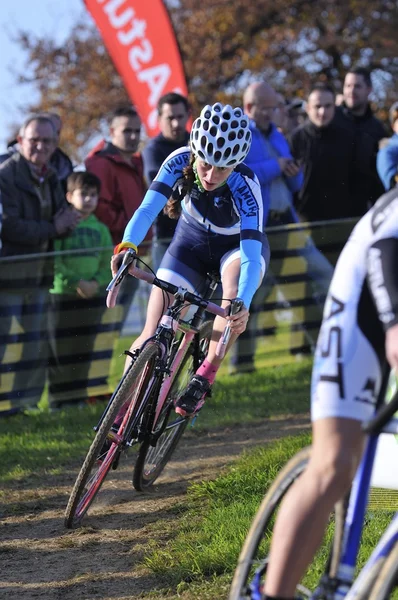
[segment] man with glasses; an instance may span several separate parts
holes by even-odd
[[[41,396],[45,380],[46,356],[46,308],[49,287],[52,283],[52,261],[44,255],[51,250],[54,239],[68,234],[77,224],[80,218],[78,212],[68,206],[58,178],[49,162],[56,146],[57,137],[53,123],[47,116],[33,114],[23,125],[18,136],[19,150],[0,165],[0,190],[3,206],[3,220],[1,257],[36,254],[36,259],[0,263],[0,304],[2,311],[0,319],[0,336],[6,340],[1,346],[0,364],[7,352],[6,368],[11,372],[15,371],[11,392],[7,390],[8,385],[3,385],[0,394],[0,402],[7,400],[11,411],[15,412],[24,407],[36,406]],[[15,342],[15,333],[23,344],[22,348]],[[13,316],[19,326],[14,330]],[[7,336],[12,343],[7,348]],[[19,370],[14,369],[17,361]]]
[[[293,157],[287,139],[278,129],[276,123],[280,109],[280,99],[274,89],[266,81],[251,83],[244,93],[243,99],[244,111],[251,118],[252,146],[244,162],[256,173],[261,186],[264,208],[264,227],[276,227],[298,222],[299,218],[293,205],[293,195],[299,191],[303,184],[303,171]],[[269,236],[271,252],[271,265],[266,277],[253,298],[250,321],[246,330],[238,339],[232,350],[231,365],[231,374],[253,371],[256,340],[258,333],[258,316],[264,309],[264,305],[273,288],[277,283],[284,267],[283,253],[288,246],[289,230],[283,230]],[[326,259],[314,245],[310,236],[303,232],[299,250],[306,263],[311,282],[311,289],[317,304],[321,310],[333,271],[331,266]],[[315,339],[308,331],[301,331],[298,337],[293,327],[290,342],[290,350],[292,354],[310,353],[315,345]],[[277,299],[283,301],[286,308],[291,308],[288,300],[279,288]],[[280,254],[279,260],[272,261],[273,251]],[[322,313],[319,309],[319,320]]]
[[[245,162],[251,167],[258,177],[261,185],[264,207],[264,225],[273,226],[287,224],[298,220],[293,207],[293,194],[299,190],[304,180],[300,168],[293,159],[287,140],[275,125],[280,109],[280,103],[278,95],[272,87],[265,82],[256,82],[249,85],[244,94],[243,100],[244,110],[251,120],[252,142],[251,148]]]
[[[246,89],[243,98],[244,111],[251,121],[252,143],[245,162],[256,174],[261,185],[264,213],[264,227],[268,227],[284,225],[299,221],[293,206],[293,194],[299,190],[303,182],[303,176],[299,166],[293,160],[288,143],[286,139],[275,123],[278,119],[280,108],[280,99],[274,89],[265,81],[251,83]],[[240,336],[231,351],[231,374],[253,371],[258,314],[263,308],[265,299],[269,294],[272,288],[271,279],[268,274],[253,298],[252,313],[246,332]]]
[[[63,123],[59,114],[54,112],[45,112],[40,114],[40,116],[44,116],[50,119],[56,131],[56,144],[49,163],[54,171],[55,171],[59,179],[63,189],[66,195],[66,181],[68,177],[73,171],[73,163],[69,157],[59,146],[60,137]],[[5,154],[0,155],[0,164],[4,162],[19,150],[18,139],[14,139],[8,144],[7,151]]]

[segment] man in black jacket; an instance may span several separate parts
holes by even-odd
[[[369,96],[372,91],[372,83],[369,71],[361,66],[349,70],[345,76],[343,90],[343,101],[336,110],[335,122],[351,132],[354,138],[352,146],[350,173],[350,188],[355,206],[356,215],[365,214],[363,208],[366,204],[366,210],[371,207],[385,190],[378,176],[376,163],[379,141],[388,135],[383,123],[375,117],[369,103]]]
[[[293,131],[289,140],[294,158],[299,161],[304,173],[304,182],[302,187],[296,195],[296,207],[302,221],[315,221],[358,216],[367,210],[365,201],[359,213],[355,205],[351,187],[352,155],[352,149],[354,142],[354,135],[351,130],[338,124],[334,118],[335,114],[335,96],[334,91],[328,84],[318,83],[313,86],[309,94],[306,108],[308,120]]]
[[[2,263],[0,273],[0,336],[3,340],[0,352],[0,360],[7,375],[7,382],[1,384],[0,403],[7,402],[8,410],[17,411],[24,407],[37,406],[45,383],[47,311],[48,291],[53,278],[52,261],[45,254],[53,249],[52,243],[55,238],[68,234],[76,225],[80,218],[79,213],[68,205],[58,178],[49,163],[58,138],[52,120],[42,115],[34,115],[25,122],[18,137],[18,150],[0,165],[0,189],[3,206],[3,219],[1,256],[9,258],[18,255],[35,255],[35,259],[27,257],[22,260],[13,259]],[[19,325],[14,330],[13,320]],[[3,360],[5,353],[8,359]]]
[[[190,106],[186,97],[174,92],[170,92],[164,95],[159,99],[157,107],[158,113],[158,122],[160,133],[154,138],[149,141],[142,151],[142,155],[144,163],[144,175],[148,186],[151,184],[163,162],[174,151],[188,143],[189,135],[186,128],[191,112]],[[162,240],[170,240],[173,236],[178,220],[171,219],[162,212],[158,215],[153,227],[152,258],[153,263],[152,268],[156,271],[168,246],[168,242]]]

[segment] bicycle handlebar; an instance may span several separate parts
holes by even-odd
[[[115,307],[120,284],[127,273],[150,284],[152,284],[169,293],[175,296],[179,295],[185,300],[190,303],[204,308],[213,314],[223,317],[229,316],[229,308],[223,308],[188,291],[173,284],[157,278],[154,274],[150,273],[139,268],[134,263],[137,257],[133,251],[129,250],[124,255],[122,264],[115,276],[106,288],[108,292],[106,303],[108,308]]]
[[[383,428],[392,418],[398,409],[398,391],[389,402],[381,407],[377,412],[374,418],[364,423],[362,429],[364,432],[371,435],[380,433]]]

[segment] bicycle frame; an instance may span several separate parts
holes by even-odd
[[[355,568],[363,525],[367,507],[372,470],[376,453],[379,434],[369,437],[364,454],[353,483],[347,514],[344,535],[343,550],[337,574],[339,584],[335,592],[335,599],[355,600],[366,584],[372,580],[373,568],[379,559],[386,556],[390,551],[392,547],[398,540],[398,511],[394,516],[371,555],[353,583]],[[398,419],[393,418],[379,433],[398,434]]]
[[[110,307],[115,306],[119,285],[128,272],[137,278],[153,284],[163,290],[173,294],[175,298],[172,304],[161,318],[155,335],[144,343],[144,347],[150,340],[157,340],[161,349],[161,353],[157,367],[155,377],[161,377],[160,389],[157,387],[155,411],[148,412],[152,427],[157,421],[174,380],[172,376],[180,367],[192,341],[198,332],[198,327],[202,321],[205,310],[217,315],[226,316],[228,311],[211,302],[210,299],[213,295],[218,282],[210,273],[208,278],[209,282],[204,297],[202,298],[174,285],[156,278],[154,274],[145,271],[132,264],[136,257],[130,254],[125,260],[108,287],[107,305]],[[198,307],[190,323],[180,318],[180,313],[186,302],[194,304]],[[176,354],[168,364],[171,345],[175,338],[175,333],[178,329],[184,334]],[[112,402],[112,397],[95,429],[98,429]],[[141,410],[148,404],[144,401],[141,405],[135,424],[141,419]],[[152,382],[148,387],[152,391]],[[174,425],[181,422],[181,417]],[[162,376],[167,373],[167,377]]]
[[[374,567],[380,559],[386,557],[398,539],[398,511],[394,516],[369,558],[354,581],[357,560],[365,516],[368,504],[372,472],[380,433],[398,434],[398,418],[392,417],[397,408],[397,394],[392,401],[376,412],[374,419],[364,425],[364,430],[370,434],[367,440],[364,453],[353,482],[349,499],[343,534],[343,545],[335,581],[330,581],[333,600],[354,600],[363,593],[364,589],[371,584],[375,575]],[[387,385],[388,375],[384,372],[378,403],[384,398]],[[313,597],[317,597],[316,591]]]

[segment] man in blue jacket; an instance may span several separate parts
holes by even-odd
[[[273,226],[296,222],[298,218],[293,207],[293,194],[299,190],[303,182],[303,174],[293,158],[287,141],[283,134],[279,131],[273,121],[280,109],[276,92],[266,82],[256,82],[249,85],[245,91],[243,100],[244,110],[251,120],[252,142],[251,148],[245,162],[256,174],[260,182],[263,197],[264,215],[264,226]]]
[[[299,191],[303,183],[303,172],[293,158],[287,140],[272,121],[277,120],[277,112],[280,108],[277,93],[265,81],[251,83],[246,89],[243,98],[244,110],[251,120],[252,145],[244,162],[256,173],[261,186],[264,211],[264,227],[273,227],[296,223],[299,219],[293,205],[293,194]],[[252,315],[246,332],[238,338],[231,355],[231,373],[254,371],[254,357],[257,329],[258,314],[263,310],[264,303],[276,282],[275,277],[278,273],[269,273],[253,298]],[[323,271],[326,263],[331,276],[332,269],[325,259],[308,238],[305,251],[309,269],[317,280],[319,271]],[[287,242],[287,234],[281,243],[282,232],[278,232],[278,250]],[[315,340],[309,340],[309,349],[314,345]],[[271,238],[271,258],[272,256],[272,236]]]

